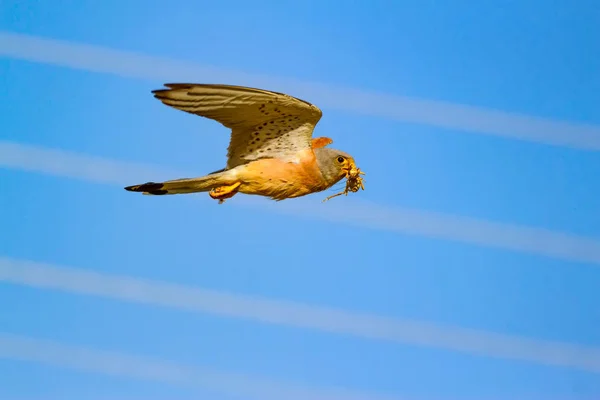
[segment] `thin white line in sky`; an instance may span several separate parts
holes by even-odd
[[[266,379],[262,377],[223,372],[205,367],[187,365],[133,355],[58,343],[52,341],[8,334],[0,332],[0,358],[38,363],[58,367],[144,381],[160,382],[176,386],[205,388],[228,395],[242,396],[247,399],[274,400],[288,399],[301,400],[400,400],[400,398],[381,394],[360,392],[343,388],[312,388],[290,383],[279,382]]]
[[[335,203],[321,203],[319,199],[295,199],[277,203],[247,196],[231,200],[226,206],[238,205],[263,209],[270,212],[277,212],[347,224],[365,228],[436,238],[501,249],[522,252],[571,261],[600,264],[600,240],[537,228],[488,221],[414,209],[388,207],[355,200],[349,197]],[[124,186],[150,180],[172,179],[191,175],[181,171],[172,171],[148,165],[117,161],[60,150],[22,144],[0,140],[0,167],[16,169],[90,181]]]
[[[600,348],[514,336],[503,334],[410,320],[406,320],[287,301],[248,296],[175,284],[100,273],[86,270],[22,260],[0,257],[0,282],[4,282],[32,287],[114,299],[149,305],[174,308],[192,312],[204,313],[259,322],[320,331],[336,334],[442,349],[491,357],[524,361],[546,365],[572,368],[600,374]]]
[[[417,99],[403,96],[370,92],[349,88],[300,81],[292,79],[234,71],[205,65],[200,65],[178,60],[173,60],[87,44],[16,33],[0,31],[0,56],[17,59],[127,77],[165,82],[184,81],[204,83],[226,83],[258,87],[285,92],[309,101],[319,106],[360,114],[471,132],[595,151],[600,150],[600,126],[569,122],[446,102]]]

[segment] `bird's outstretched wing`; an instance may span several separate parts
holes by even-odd
[[[285,94],[253,88],[229,85],[213,84],[165,84],[167,89],[153,90],[154,96],[165,104],[183,111],[215,120],[232,130],[227,157],[227,169],[261,158],[277,158],[292,161],[299,150],[310,148],[313,130],[323,114],[319,108],[307,102]]]

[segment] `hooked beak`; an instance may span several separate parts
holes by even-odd
[[[356,177],[360,175],[365,175],[365,173],[358,168],[354,162],[350,162],[348,167],[343,169],[346,174],[346,177]]]

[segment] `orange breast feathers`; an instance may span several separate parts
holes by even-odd
[[[317,164],[313,149],[306,149],[298,153],[298,163],[292,163],[277,159],[266,159],[258,160],[248,163],[244,169],[239,172],[238,178],[242,184],[238,190],[242,193],[264,195],[278,200],[302,196],[325,189],[326,185]]]

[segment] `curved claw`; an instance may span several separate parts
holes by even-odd
[[[237,193],[238,189],[242,182],[237,182],[228,186],[221,186],[213,189],[209,192],[209,196],[214,199],[219,200],[219,204],[224,203],[225,199],[231,198]]]

